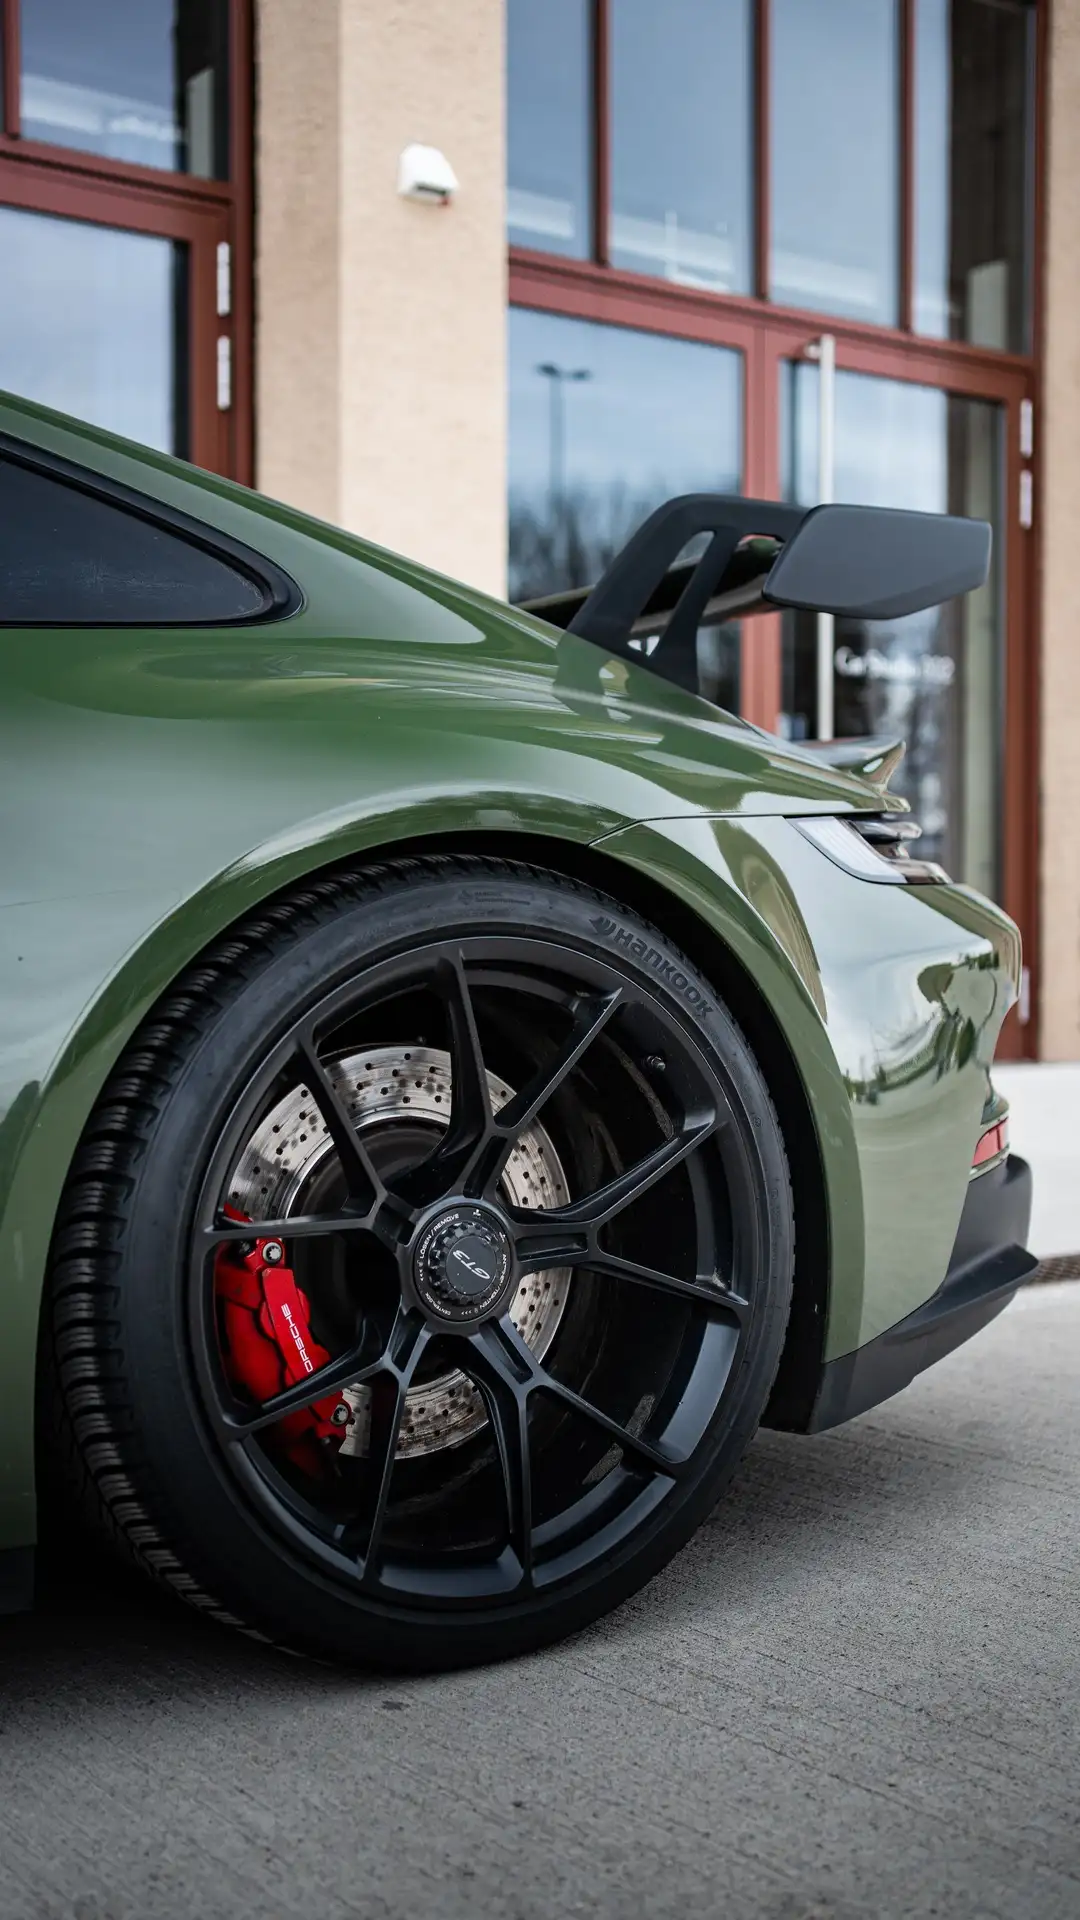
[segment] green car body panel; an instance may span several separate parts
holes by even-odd
[[[990,903],[958,887],[875,886],[837,867],[793,825],[796,818],[902,806],[853,772],[835,770],[578,638],[220,479],[17,401],[1,402],[0,433],[130,487],[254,548],[299,583],[304,605],[281,622],[213,628],[5,628],[0,656],[4,840],[0,879],[0,1265],[6,1317],[0,1360],[0,1549],[33,1543],[35,1354],[50,1235],[70,1161],[95,1099],[133,1031],[173,979],[214,937],[284,887],[345,859],[444,844],[512,852],[594,875],[617,899],[644,885],[655,919],[667,899],[703,952],[740,970],[783,1038],[812,1114],[825,1196],[827,1289],[824,1359],[849,1354],[911,1313],[941,1285],[966,1197],[973,1151],[990,1102],[989,1062],[1019,979],[1019,935]],[[617,948],[621,928],[610,920],[601,932]]]

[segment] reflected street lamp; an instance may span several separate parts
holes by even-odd
[[[565,410],[564,389],[567,384],[584,382],[592,377],[589,368],[566,368],[549,361],[537,364],[536,371],[549,380],[549,492],[553,507],[565,497]]]

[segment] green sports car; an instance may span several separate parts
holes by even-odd
[[[889,620],[972,589],[987,575],[990,531],[974,521],[837,506],[813,510],[694,494],[658,509],[589,592],[517,610],[204,472],[0,395],[0,595],[4,806],[0,1170],[0,1598],[9,1609],[31,1601],[39,1504],[74,1541],[86,1514],[148,1571],[205,1612],[297,1650],[389,1667],[436,1667],[512,1655],[580,1627],[629,1595],[672,1557],[716,1501],[759,1423],[813,1433],[873,1406],[991,1318],[1028,1274],[1029,1170],[1008,1152],[1006,1107],[989,1078],[994,1047],[1021,976],[1017,929],[998,909],[919,857],[916,827],[888,783],[903,747],[884,741],[791,747],[710,704],[698,668],[712,624],[778,606]]]

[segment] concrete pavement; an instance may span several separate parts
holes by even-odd
[[[0,1912],[5,1920],[412,1920],[548,1920],[577,1913],[603,1920],[857,1920],[942,1915],[959,1920],[1075,1920],[1080,1911],[1080,1526],[1080,1284],[1031,1288],[993,1326],[887,1406],[815,1441],[760,1435],[729,1497],[673,1567],[619,1614],[571,1643],[528,1661],[438,1680],[369,1680],[276,1658],[130,1586],[88,1591],[76,1573],[45,1615],[2,1623],[0,1647]]]

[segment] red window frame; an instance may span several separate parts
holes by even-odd
[[[191,398],[190,455],[194,462],[250,485],[254,465],[252,88],[253,72],[251,0],[229,0],[229,179],[218,182],[119,161],[22,137],[20,129],[20,0],[0,0],[0,50],[4,72],[0,122],[0,204],[185,241],[190,248],[189,389]],[[223,240],[231,247],[230,314],[217,315],[216,247]],[[223,336],[230,341],[232,402],[226,410],[217,407],[217,342]]]

